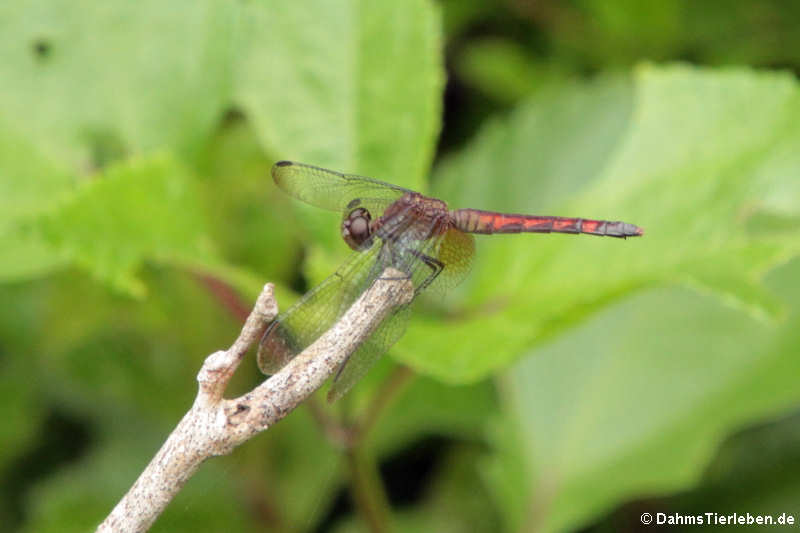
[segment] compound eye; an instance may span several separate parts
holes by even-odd
[[[369,222],[363,217],[359,217],[352,220],[350,226],[350,232],[354,239],[358,240],[362,240],[368,236],[369,232]]]
[[[342,236],[346,243],[354,250],[360,249],[364,243],[368,241],[371,235],[370,223],[371,217],[369,211],[363,208],[353,209],[345,219],[342,224]]]

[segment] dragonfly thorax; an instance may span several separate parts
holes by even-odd
[[[355,208],[343,219],[341,228],[342,237],[351,249],[356,250],[360,250],[369,245],[372,233],[370,212],[364,208]]]

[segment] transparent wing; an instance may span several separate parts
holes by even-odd
[[[397,307],[343,365],[338,371],[328,395],[328,400],[332,402],[342,397],[359,381],[378,360],[385,353],[403,336],[410,317],[412,301],[405,305]],[[393,266],[409,276],[416,292],[424,288],[435,271],[423,258],[428,257],[440,247],[444,237],[440,236],[424,241],[397,243],[392,253]],[[406,246],[398,251],[399,245]]]
[[[382,244],[377,242],[370,249],[352,253],[336,272],[306,294],[294,305],[280,314],[269,326],[259,344],[258,357],[259,368],[266,374],[273,374],[330,328],[379,274],[375,265]]]
[[[370,200],[371,204],[365,207],[372,210],[374,215],[380,215],[384,208],[410,190],[366,177],[341,173],[301,163],[286,161],[279,161],[272,168],[272,175],[276,184],[289,195],[317,207],[335,211],[345,211],[354,199],[362,198]]]
[[[410,317],[410,303],[394,309],[392,312],[370,336],[351,356],[343,365],[336,376],[332,386],[328,393],[328,401],[333,402],[345,395],[368,371],[389,348],[398,341],[405,331]]]

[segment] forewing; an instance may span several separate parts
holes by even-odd
[[[367,177],[341,173],[301,163],[286,161],[281,161],[272,166],[272,175],[276,184],[288,194],[309,204],[322,208],[339,212],[345,211],[354,199],[369,199],[370,204],[367,208],[377,212],[373,215],[380,215],[384,208],[409,191],[403,188]]]
[[[270,325],[261,340],[258,352],[258,366],[266,374],[274,374],[290,360],[311,344],[333,325],[380,273],[375,264],[381,243],[377,241],[369,250],[355,252],[342,264],[336,272],[306,294],[295,304],[276,318]]]

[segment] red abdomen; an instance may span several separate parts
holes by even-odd
[[[513,214],[508,214],[470,209],[457,209],[452,212],[452,218],[456,227],[464,232],[485,234],[500,233],[516,233],[525,232],[548,233],[552,232],[577,234],[581,233],[622,238],[637,236],[641,236],[643,232],[642,228],[625,222],[551,216],[544,216]]]

